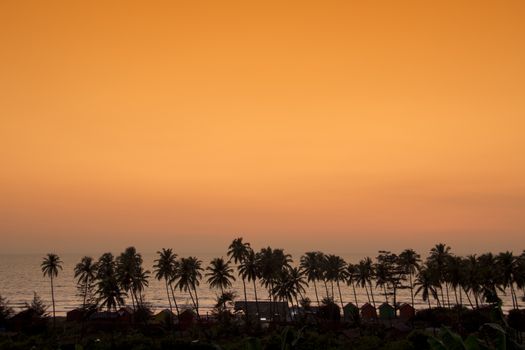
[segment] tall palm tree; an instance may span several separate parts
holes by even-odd
[[[429,309],[431,309],[430,296],[435,297],[433,298],[438,299],[438,294],[436,289],[437,281],[432,274],[432,272],[426,267],[421,268],[416,278],[415,285],[417,287],[415,291],[415,295],[418,295],[421,291],[423,301],[427,301]]]
[[[87,304],[86,306],[87,297],[89,293],[89,289],[96,276],[97,270],[97,265],[93,262],[93,258],[88,256],[84,256],[79,263],[75,266],[74,271],[74,275],[77,279],[77,283],[79,287],[83,289],[83,308],[85,311]]]
[[[325,271],[327,280],[331,282],[332,286],[332,299],[333,297],[333,282],[335,281],[338,289],[340,300],[342,310],[344,307],[340,285],[340,281],[344,281],[346,278],[346,263],[341,257],[331,254],[326,256],[326,267]]]
[[[362,259],[357,266],[357,270],[356,279],[357,284],[365,288],[369,304],[371,302],[375,308],[375,301],[372,288],[372,279],[374,275],[374,270],[372,261],[370,257],[365,257],[367,258]],[[370,289],[370,293],[369,295],[368,286]]]
[[[249,243],[244,243],[242,236],[233,240],[229,247],[228,254],[230,261],[233,260],[235,264],[242,263],[251,248]],[[240,274],[242,280],[244,294],[245,306],[247,311],[247,295],[245,278]],[[240,275],[239,265],[236,266]]]
[[[399,254],[398,262],[403,272],[409,276],[409,280],[410,288],[411,295],[412,307],[414,307],[414,290],[413,277],[417,272],[419,270],[420,266],[421,259],[419,254],[412,249],[406,249]]]
[[[352,286],[352,288],[354,296],[356,306],[359,307],[357,295],[355,285],[357,274],[357,266],[350,263],[347,263],[346,279],[347,285]]]
[[[276,281],[284,270],[291,267],[292,260],[290,255],[285,253],[283,249],[272,249],[271,246],[263,249],[257,254],[260,276],[260,278],[266,289],[267,287],[270,303],[270,308],[273,309],[273,304],[274,296],[273,292]]]
[[[212,260],[206,270],[209,271],[204,276],[208,277],[207,282],[212,288],[218,288],[221,290],[221,294],[224,294],[224,288],[232,287],[232,281],[235,281],[235,277],[233,275],[233,269],[230,267],[229,262],[224,262],[226,261],[222,258],[216,258]]]
[[[509,288],[511,292],[511,297],[513,306],[513,310],[517,308],[517,298],[514,286],[516,279],[518,264],[518,259],[514,256],[512,252],[506,251],[508,252],[501,253],[496,256],[496,260],[500,273],[502,285],[503,288]]]
[[[178,267],[177,280],[175,286],[189,293],[191,299],[198,317],[200,317],[199,312],[199,302],[196,288],[200,283],[201,278],[202,280],[202,275],[201,271],[203,271],[202,265],[202,261],[195,257],[190,256],[186,258],[181,258],[178,263]]]
[[[463,262],[462,257],[452,256],[447,264],[446,272],[446,277],[452,287],[454,292],[456,305],[462,306],[462,291],[461,284],[465,277],[464,268],[462,262]],[[458,289],[459,291],[459,298],[458,295]]]
[[[173,275],[176,268],[176,260],[177,256],[170,247],[169,249],[162,248],[162,250],[157,252],[159,258],[155,260],[154,269],[155,276],[157,280],[164,280],[166,289],[167,296],[169,304],[170,310],[172,313],[172,305],[170,295],[170,281]],[[173,294],[173,299],[176,309],[177,315],[180,316],[177,302]]]
[[[321,276],[321,272],[322,252],[307,252],[300,258],[300,266],[301,270],[305,275],[308,282],[313,282],[318,307],[320,307],[320,302],[317,288],[316,281],[320,280]]]
[[[448,304],[450,308],[450,304],[448,288],[448,284],[444,277],[445,275],[446,264],[449,260],[451,255],[450,252],[450,247],[442,243],[438,243],[430,250],[430,254],[427,260],[433,265],[428,265],[435,269],[434,270],[438,277],[439,283],[439,288],[441,293],[441,297],[442,305]],[[447,303],[445,303],[445,298],[443,292],[442,284],[445,284],[446,293],[447,297]]]
[[[43,258],[41,265],[41,269],[43,273],[44,277],[50,277],[52,299],[53,317],[53,325],[55,328],[56,322],[55,305],[54,290],[53,279],[58,276],[58,269],[62,270],[62,262],[58,255],[52,253],[48,253],[46,257]]]
[[[247,253],[243,260],[240,264],[238,268],[242,278],[253,282],[254,294],[256,304],[256,308],[259,319],[259,313],[260,315],[257,293],[256,280],[260,277],[259,266],[259,259],[256,253],[250,248]],[[245,310],[247,311],[247,307]]]
[[[105,308],[109,311],[116,311],[119,306],[125,305],[124,297],[126,296],[126,293],[122,291],[118,282],[116,270],[116,263],[112,253],[104,253],[99,259],[97,263],[98,268],[96,277],[97,281],[97,303],[101,308]]]
[[[122,289],[130,294],[132,303],[134,309],[142,304],[142,292],[148,285],[149,271],[145,271],[142,266],[143,260],[141,254],[137,252],[134,247],[128,247],[117,259],[117,279]]]

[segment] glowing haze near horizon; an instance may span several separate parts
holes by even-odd
[[[510,249],[520,253],[525,246],[525,1],[455,1],[181,1],[161,2],[1,1],[0,6],[0,214],[1,252],[79,252],[116,250],[132,245],[145,252],[171,246],[178,252],[222,252],[233,238],[241,235],[256,247],[269,245],[295,251],[319,249],[329,252],[354,253],[411,247],[423,252],[442,240],[461,252]]]

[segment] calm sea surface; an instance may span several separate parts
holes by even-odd
[[[14,309],[19,310],[24,307],[25,302],[31,302],[34,292],[38,293],[49,306],[51,302],[51,297],[49,279],[43,277],[40,267],[43,255],[0,255],[0,295],[7,298]],[[63,268],[55,282],[55,292],[57,315],[64,315],[68,311],[81,305],[82,301],[77,295],[76,284],[73,271],[74,267],[80,260],[83,255],[60,255],[63,262]],[[151,303],[156,311],[167,308],[168,304],[164,284],[150,277],[150,283],[146,291],[146,300]],[[202,313],[209,312],[214,304],[218,291],[210,289],[203,280],[198,292]],[[352,288],[342,285],[342,295],[344,303],[354,301]],[[145,268],[152,271],[156,254],[143,254]],[[178,291],[176,295],[179,305],[190,305],[191,301],[188,295]],[[410,302],[410,290],[399,290],[398,301]],[[233,290],[238,294],[238,300],[243,300],[242,282],[239,280],[234,283]],[[363,303],[367,301],[365,290],[357,289],[357,295],[359,303]],[[509,295],[500,295],[504,302],[504,309],[508,310],[512,304]],[[198,256],[203,262],[203,267],[206,267],[211,259],[220,255]],[[384,298],[380,293],[380,289],[374,290],[376,303],[384,302]],[[427,304],[417,295],[416,300],[416,308],[425,308]],[[315,294],[312,284],[307,290],[307,296],[315,302]],[[247,286],[248,299],[254,300],[253,295],[253,286],[250,282]],[[357,263],[363,256],[346,256],[346,261]],[[265,290],[258,286],[258,295],[261,300],[267,297]],[[324,286],[318,285],[319,297],[323,296]],[[294,256],[294,262],[298,263],[299,255]],[[338,293],[335,289],[336,301],[339,302]],[[453,299],[453,293],[451,293],[451,303]],[[98,260],[98,255],[93,257]],[[464,303],[468,302],[464,297]]]

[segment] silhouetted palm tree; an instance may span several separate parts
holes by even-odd
[[[359,305],[356,291],[355,284],[357,276],[357,266],[350,263],[347,263],[346,279],[347,285],[352,286],[352,288],[354,296],[356,306],[359,307]]]
[[[452,256],[447,264],[446,272],[446,278],[452,287],[454,291],[456,305],[462,306],[462,291],[461,284],[465,277],[464,272],[465,270],[463,266],[461,257]],[[458,296],[458,289],[459,291],[459,299]]]
[[[233,260],[236,265],[242,263],[251,248],[249,243],[244,243],[242,238],[240,237],[233,240],[229,247],[228,254],[230,261]],[[245,308],[247,309],[247,298],[246,285],[245,278],[240,273],[243,284],[243,288],[245,304]],[[240,274],[239,267],[239,265],[236,266]]]
[[[262,249],[257,255],[259,268],[260,278],[263,284],[268,291],[271,308],[273,308],[273,303],[274,297],[273,293],[276,281],[284,270],[290,267],[292,260],[290,255],[285,253],[283,249],[273,249],[270,247]]]
[[[197,291],[196,287],[200,284],[200,281],[202,277],[202,261],[201,261],[195,257],[191,257],[185,258],[181,258],[178,264],[178,271],[177,276],[176,287],[189,293],[191,299],[198,317],[200,317],[199,310],[199,303]]]
[[[97,265],[93,262],[93,258],[88,256],[84,256],[79,263],[75,266],[74,273],[75,278],[77,278],[77,283],[79,287],[83,289],[82,293],[83,299],[83,309],[86,309],[86,305],[87,297],[89,293],[89,289],[96,276],[97,272]]]
[[[117,307],[125,305],[124,298],[127,294],[122,291],[119,285],[116,274],[116,263],[112,253],[104,253],[99,259],[97,263],[98,268],[96,277],[97,281],[97,303],[101,308],[105,308],[109,311],[116,311]]]
[[[407,274],[409,277],[410,290],[411,294],[412,307],[414,307],[414,289],[413,276],[418,272],[420,265],[421,259],[419,254],[412,249],[407,249],[399,254],[399,264],[405,274]]]
[[[43,260],[41,264],[41,269],[43,273],[44,277],[50,277],[52,299],[53,317],[53,325],[55,328],[56,322],[54,290],[53,279],[58,276],[58,269],[62,270],[62,262],[59,257],[59,256],[55,254],[49,253]]]
[[[437,276],[439,281],[439,288],[441,293],[441,297],[442,305],[446,305],[444,296],[443,291],[442,284],[445,284],[446,291],[447,297],[447,303],[450,308],[450,303],[448,293],[448,284],[444,277],[445,275],[446,264],[450,258],[450,247],[442,243],[438,243],[430,250],[430,254],[428,260],[430,264],[426,264],[435,271],[432,272],[438,275]]]
[[[260,274],[259,271],[259,260],[257,256],[254,251],[250,248],[248,252],[239,266],[239,273],[241,274],[242,278],[253,282],[254,294],[256,305],[257,314],[260,314],[259,310],[259,306],[257,294],[256,280],[258,279]],[[247,307],[246,310],[247,313]]]
[[[143,260],[141,254],[137,252],[134,247],[128,247],[117,259],[117,279],[122,289],[130,294],[132,301],[133,309],[142,304],[142,292],[148,284],[149,271],[145,271],[142,266]]]
[[[172,305],[170,295],[170,281],[174,274],[176,267],[176,259],[177,255],[172,252],[174,251],[170,248],[168,249],[162,248],[162,250],[157,252],[159,258],[155,260],[154,269],[156,279],[160,281],[163,279],[165,283],[166,291],[170,309],[172,313]],[[173,294],[173,298],[178,316],[180,316],[178,306]]]
[[[356,272],[356,281],[358,285],[365,288],[369,304],[371,302],[375,308],[375,301],[372,288],[372,279],[374,275],[374,271],[372,261],[369,257],[365,257],[367,258],[362,259],[357,266]],[[368,291],[368,287],[370,287],[370,292]]]
[[[498,265],[500,271],[501,281],[503,288],[509,288],[511,292],[511,296],[513,307],[516,310],[518,302],[514,286],[516,279],[518,263],[518,259],[514,256],[512,252],[506,251],[508,252],[501,253],[496,257],[496,261]]]
[[[415,286],[417,287],[415,291],[415,295],[418,295],[421,291],[423,301],[427,301],[429,309],[431,309],[430,296],[435,297],[433,298],[438,299],[438,296],[436,288],[437,280],[432,276],[432,272],[426,267],[420,269],[415,282]]]
[[[224,288],[232,287],[232,281],[235,281],[235,277],[233,275],[233,269],[230,267],[229,262],[225,262],[224,258],[216,258],[211,261],[209,266],[207,268],[208,273],[204,275],[208,277],[207,282],[212,288],[218,288],[221,290],[221,294],[224,294]]]
[[[326,256],[325,276],[327,280],[331,282],[332,288],[332,299],[333,297],[333,284],[335,280],[337,286],[340,298],[341,306],[343,310],[344,306],[342,295],[340,287],[340,281],[345,281],[346,277],[346,263],[341,257],[331,254]]]
[[[321,273],[322,253],[318,252],[307,252],[300,258],[300,264],[301,270],[305,275],[308,282],[313,282],[314,286],[314,289],[318,306],[320,308],[320,303],[316,282],[321,279]]]

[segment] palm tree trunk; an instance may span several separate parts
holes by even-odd
[[[256,303],[257,319],[259,322],[260,320],[260,314],[258,300],[256,286],[256,281],[254,278],[253,282],[254,290],[254,294]]]
[[[334,284],[332,280],[331,283],[331,294],[332,300],[335,300],[334,295]]]
[[[247,295],[245,279],[243,278],[242,278],[244,294],[245,308],[245,313],[247,314],[248,305],[247,302]]]
[[[453,287],[455,298],[456,305],[459,305],[458,299],[457,288],[458,287]]]
[[[448,283],[446,282],[445,281],[446,295],[448,308],[450,308],[450,303],[449,294]]]
[[[315,278],[313,281],[314,285],[314,289],[315,293],[318,306],[319,307],[320,307],[320,303],[318,295],[318,293],[316,285]]]
[[[326,297],[329,298],[329,293],[326,281],[324,278],[323,281],[325,286],[326,292]]]
[[[370,295],[369,294],[367,284],[365,283],[364,285],[365,291],[367,295],[368,303],[371,303]]]
[[[465,290],[464,289],[465,295],[466,295],[470,305],[473,310],[474,308],[474,306],[469,295],[469,293]]]
[[[355,284],[353,280],[352,283],[351,281],[354,296],[356,304],[356,307],[360,307],[358,305],[358,301],[356,291]]]
[[[387,293],[386,284],[383,284],[384,294],[386,303],[388,304],[388,295]]]
[[[169,304],[169,306],[171,314],[173,313],[172,310],[172,306],[171,299],[169,293],[168,281],[169,280],[165,279],[165,283],[167,296]],[[171,320],[171,316],[170,314],[170,318]]]
[[[369,281],[370,293],[372,300],[373,306],[376,307],[375,301],[373,293],[371,281]]]
[[[414,285],[413,287],[412,273],[410,271],[409,276],[410,289],[411,293],[412,306],[414,309],[414,294],[413,289]]]
[[[341,311],[345,310],[344,309],[344,305],[343,302],[342,295],[339,282],[337,279],[337,285],[339,293],[341,305]]]
[[[177,301],[176,300],[174,292],[173,287],[170,282],[170,284],[169,284],[171,291],[172,297],[174,302],[177,314],[178,319],[180,316],[180,314]]]
[[[444,307],[445,303],[445,300],[442,286],[440,284],[440,288],[441,296],[442,304]]]
[[[50,277],[51,281],[51,289],[52,299],[53,317],[53,326],[55,329],[56,323],[55,304],[54,293],[53,276],[51,273]]]
[[[200,320],[199,307],[199,302],[197,293],[196,288],[194,285],[193,287],[195,294],[196,308],[197,316]]]
[[[86,307],[86,302],[88,290],[89,283],[89,279],[85,281],[86,286],[85,287],[83,299],[83,309],[85,313]]]

